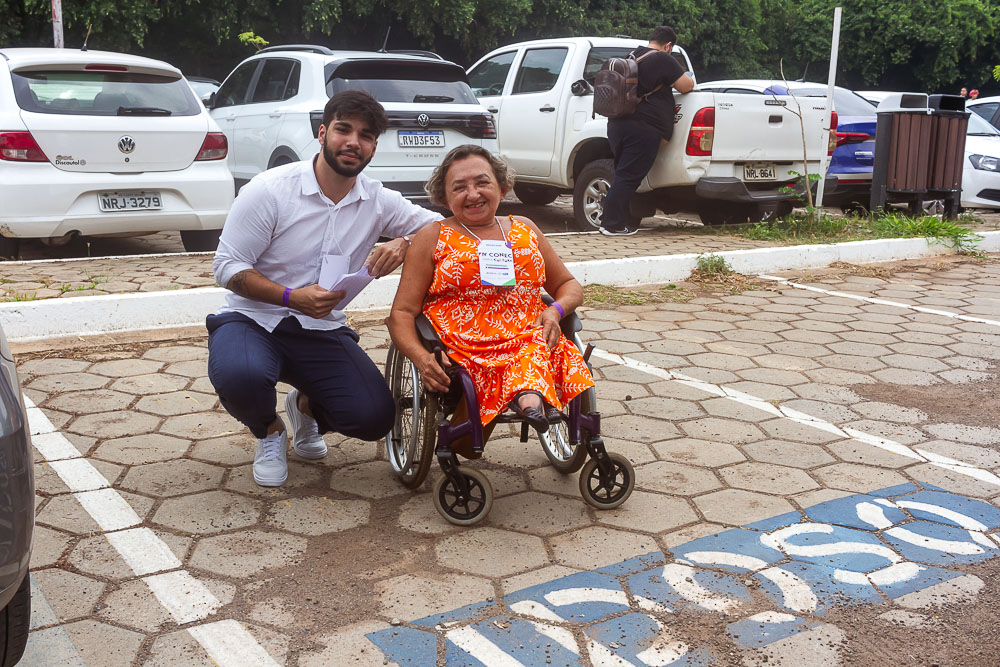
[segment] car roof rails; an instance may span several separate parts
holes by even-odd
[[[288,45],[270,46],[260,50],[259,53],[283,51],[294,51],[307,52],[325,55],[334,55],[333,51],[327,47],[318,45],[297,44]]]
[[[399,49],[397,50],[389,50],[385,52],[388,53],[417,56],[429,58],[443,61],[445,59],[438,54],[431,51],[415,49]]]

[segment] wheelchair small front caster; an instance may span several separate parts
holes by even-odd
[[[580,472],[579,487],[584,500],[598,510],[607,510],[616,508],[623,504],[629,497],[635,487],[635,474],[633,466],[627,458],[617,453],[607,453],[607,457],[610,468],[609,474],[603,475],[596,459],[592,458],[587,461]]]
[[[475,468],[460,468],[456,466],[451,474],[458,477],[460,481],[453,480],[451,475],[445,474],[438,478],[433,486],[432,497],[437,511],[449,522],[456,525],[467,526],[474,525],[487,516],[493,504],[494,492],[486,475]],[[464,489],[458,487],[465,485]]]

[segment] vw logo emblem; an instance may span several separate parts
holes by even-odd
[[[125,135],[120,138],[117,145],[119,150],[124,154],[128,154],[134,151],[135,147],[135,140],[131,136]]]
[[[426,128],[430,123],[430,119],[428,115],[422,113],[417,116],[416,120],[418,124],[422,127]]]

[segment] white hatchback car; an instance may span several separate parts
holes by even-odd
[[[17,257],[20,238],[40,238],[56,244],[79,234],[91,236],[140,234],[180,229],[184,246],[188,251],[213,250],[234,197],[233,180],[226,163],[227,139],[199,102],[179,70],[162,61],[116,53],[44,48],[0,48],[0,203],[0,257]]]
[[[269,168],[313,157],[319,151],[318,134],[325,104],[334,93],[349,89],[365,90],[385,107],[390,127],[380,138],[376,154],[364,173],[411,199],[426,199],[424,185],[449,149],[468,143],[480,145],[495,153],[499,150],[493,116],[476,100],[461,67],[429,53],[334,51],[320,45],[271,46],[240,63],[227,77],[209,105],[211,114],[230,140],[229,164],[238,187]]]

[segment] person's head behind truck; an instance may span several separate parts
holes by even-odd
[[[676,42],[676,34],[673,28],[662,24],[654,29],[649,40],[649,47],[658,50],[668,52],[672,49],[672,47]]]

